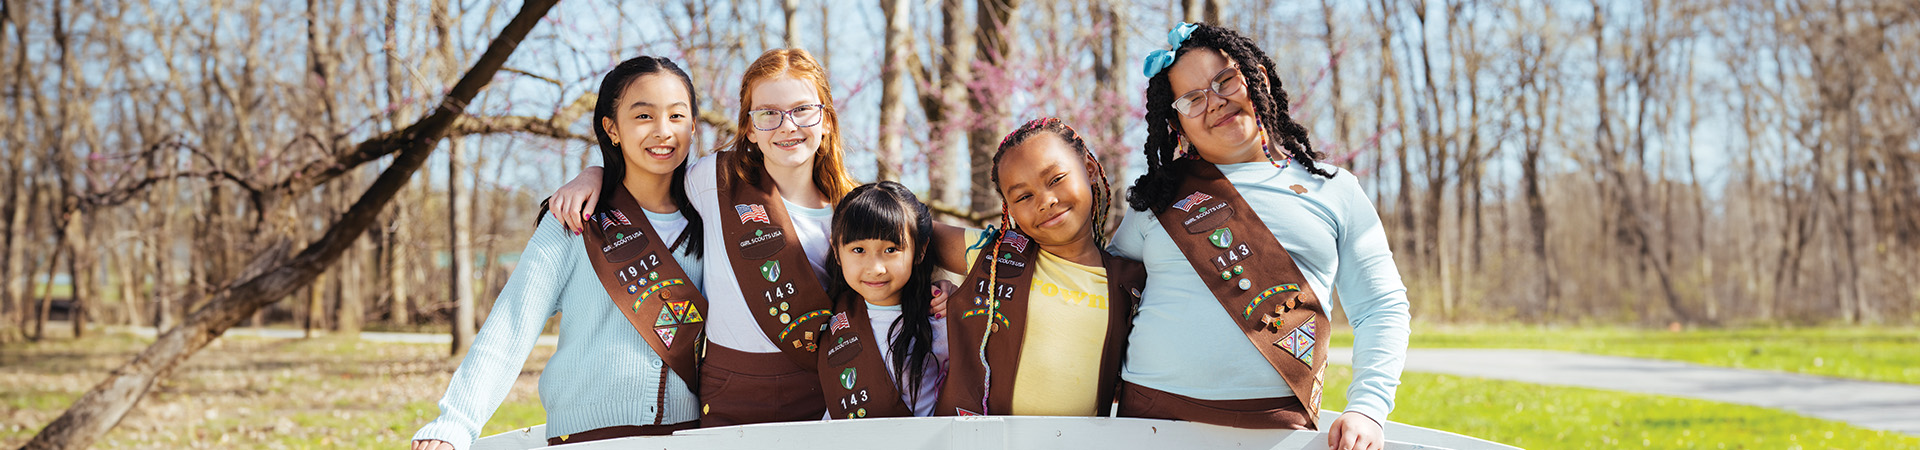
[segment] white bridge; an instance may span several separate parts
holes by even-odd
[[[1105,450],[1226,448],[1292,450],[1327,449],[1325,433],[1312,431],[1242,429],[1181,421],[1129,418],[1044,417],[1024,416],[979,416],[975,417],[939,417],[887,418],[777,423],[685,430],[670,436],[634,437],[562,445],[567,450],[664,449],[714,450],[733,449],[830,448],[837,450],[876,449],[943,449],[988,450],[1088,448]],[[1384,429],[1388,450],[1439,449],[1511,449],[1515,447],[1442,431],[1389,422]],[[473,450],[514,450],[546,447],[544,424],[482,438],[474,443]],[[1322,423],[1332,423],[1338,412],[1323,412]]]

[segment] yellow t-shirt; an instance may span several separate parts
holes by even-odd
[[[1012,415],[1091,416],[1098,412],[1098,387],[1100,364],[1109,319],[1107,276],[1104,267],[1081,265],[1040,250],[1028,296],[1028,307],[1019,367],[1013,390]],[[969,249],[968,262],[977,261],[979,249]]]

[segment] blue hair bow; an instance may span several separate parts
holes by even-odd
[[[1146,77],[1151,78],[1172,65],[1175,60],[1175,53],[1190,36],[1193,31],[1199,27],[1195,24],[1181,22],[1170,30],[1167,37],[1168,49],[1155,50],[1146,57],[1143,66],[1143,72]]]

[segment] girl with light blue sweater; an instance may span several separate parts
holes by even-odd
[[[699,112],[690,76],[668,59],[642,56],[622,62],[603,78],[594,114],[595,133],[607,168],[602,197],[583,232],[569,232],[556,220],[542,220],[440,403],[441,415],[414,434],[413,449],[467,449],[509,392],[550,316],[560,314],[558,347],[540,377],[540,398],[548,414],[547,432],[550,445],[637,435],[661,435],[695,427],[699,418],[697,352],[704,342],[706,303],[702,295],[702,224],[684,189],[689,147]]]
[[[1147,138],[1144,151],[1149,168],[1128,193],[1130,206],[1112,241],[1113,253],[1144,262],[1148,275],[1121,374],[1120,415],[1196,421],[1238,427],[1326,430],[1330,449],[1378,449],[1383,445],[1382,425],[1393,408],[1409,334],[1409,303],[1378,215],[1353,175],[1319,161],[1303,127],[1288,116],[1289,106],[1272,60],[1251,40],[1225,27],[1182,23],[1169,33],[1167,50],[1154,51],[1145,61]],[[1353,333],[1352,377],[1344,412],[1332,423],[1321,423],[1318,413],[1332,327],[1329,319],[1336,291]]]

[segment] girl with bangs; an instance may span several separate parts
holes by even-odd
[[[816,352],[832,311],[824,282],[833,204],[855,186],[842,164],[843,147],[826,72],[812,56],[802,49],[777,49],[764,53],[748,67],[742,80],[738,132],[721,151],[698,160],[686,179],[686,189],[705,221],[707,284],[711,307],[708,313],[700,387],[701,427],[819,419],[826,404],[817,377]],[[592,203],[600,194],[601,170],[591,168],[557,192],[551,210],[575,231],[583,224],[582,205]]]
[[[834,208],[833,249],[828,265],[828,283],[835,313],[819,350],[821,388],[827,393],[827,419],[928,416],[932,413],[946,371],[947,353],[945,323],[932,320],[932,266],[925,261],[933,228],[930,212],[907,188],[891,180],[857,187]]]

